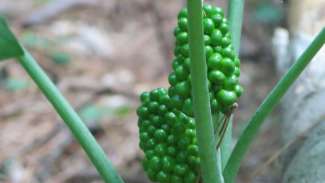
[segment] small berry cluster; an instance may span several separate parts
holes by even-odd
[[[205,52],[208,71],[208,85],[210,93],[210,98],[211,108],[213,112],[220,111],[224,113],[228,111],[242,93],[243,90],[239,83],[240,67],[240,61],[236,55],[231,42],[231,38],[227,21],[221,8],[210,6],[212,5],[204,5],[203,10],[204,17],[203,21]],[[169,94],[177,109],[181,110],[188,115],[193,116],[192,102],[191,97],[191,80],[190,69],[191,61],[189,55],[188,18],[187,20],[188,14],[186,7],[180,11],[178,18],[178,24],[174,32],[176,38],[175,57],[172,63],[173,70],[169,76],[169,82],[171,86],[169,89]]]
[[[174,110],[166,89],[159,88],[149,92],[142,93],[141,98],[142,105],[138,108],[137,112],[139,117],[140,143],[140,148],[144,151],[145,155],[143,162],[143,166],[149,177],[153,181],[157,181],[163,183],[180,183],[184,182],[189,183],[194,183],[198,177],[197,172],[200,161],[198,154],[198,149],[196,137],[195,124],[195,120],[180,111]]]
[[[173,71],[170,74],[168,79],[171,86],[168,90],[161,88],[155,89],[150,92],[143,92],[140,97],[141,105],[137,110],[139,118],[138,122],[140,141],[140,147],[143,151],[145,155],[143,162],[143,166],[148,176],[153,182],[168,183],[196,183],[199,177],[199,169],[200,161],[196,136],[196,132],[191,95],[191,78],[190,69],[191,61],[189,56],[188,13],[186,7],[180,11],[178,18],[178,24],[174,32],[176,38],[175,57],[172,64]],[[214,114],[220,112],[226,113],[230,111],[233,105],[241,94],[243,90],[239,83],[238,79],[240,74],[240,62],[231,44],[231,37],[228,28],[228,24],[222,9],[208,5],[204,5],[203,8],[204,17],[203,21],[206,61],[208,72],[208,84],[210,95],[211,109]]]

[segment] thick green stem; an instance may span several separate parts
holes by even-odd
[[[229,0],[228,3],[228,18],[232,39],[232,44],[237,54],[239,53],[241,34],[243,17],[244,5],[244,0]],[[222,160],[223,168],[225,168],[231,154],[232,148],[232,121],[232,117],[229,119],[230,121],[225,134],[224,140],[222,143],[221,148]]]
[[[263,122],[267,116],[272,110],[279,102],[282,97],[298,77],[315,55],[320,49],[323,45],[325,41],[325,27],[312,42],[309,46],[287,72],[280,80],[262,103],[250,120],[247,126],[240,137],[232,153],[228,163],[224,171],[224,176],[226,183],[231,183],[233,182],[238,171],[240,166],[240,164],[254,138],[257,134]]]
[[[187,4],[189,15],[189,37],[190,53],[191,65],[192,87],[192,93],[194,108],[194,114],[196,122],[197,136],[199,148],[199,154],[201,161],[201,169],[204,183],[223,183],[222,171],[219,170],[220,166],[217,165],[221,163],[217,161],[217,157],[212,119],[209,98],[208,86],[207,77],[207,69],[204,50],[203,33],[203,25],[202,20],[203,16],[202,9],[202,0],[188,0]]]
[[[98,171],[106,183],[123,183],[121,178],[113,167],[111,163],[106,157],[104,152],[86,126],[82,121],[78,115],[73,109],[70,105],[51,81],[42,69],[30,54],[26,50],[24,55],[18,58],[20,63],[44,94],[69,128],[75,137],[79,142]]]
[[[229,25],[231,33],[232,39],[232,43],[236,52],[239,53],[241,34],[242,26],[244,7],[244,0],[229,0],[228,3],[228,15]]]

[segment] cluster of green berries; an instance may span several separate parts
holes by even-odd
[[[191,95],[191,78],[190,69],[191,61],[189,56],[188,15],[187,9],[183,8],[178,15],[178,24],[175,30],[176,43],[175,52],[175,58],[172,64],[173,71],[170,74],[168,79],[171,86],[168,90],[161,88],[155,89],[150,92],[145,92],[140,95],[141,105],[137,110],[139,118],[138,122],[140,142],[140,148],[144,151],[143,167],[151,181],[163,183],[196,183],[199,177],[199,169],[200,161],[196,136],[196,132]],[[205,49],[208,71],[208,84],[210,95],[211,108],[213,113],[223,112],[224,113],[228,112],[241,94],[243,90],[239,83],[238,79],[240,74],[240,63],[231,44],[231,38],[227,23],[222,9],[208,5],[204,5],[203,9],[204,17],[203,21],[204,25],[204,33]]]
[[[208,84],[210,95],[211,110],[214,112],[220,111],[226,113],[237,100],[240,95],[242,94],[243,90],[239,83],[240,68],[240,62],[231,43],[231,37],[228,26],[228,23],[221,8],[208,5],[204,5],[203,10],[204,19],[203,20],[204,36],[205,52],[208,71]],[[175,57],[172,63],[173,70],[169,76],[169,82],[171,86],[168,92],[175,104],[177,109],[181,110],[187,114],[193,116],[192,102],[191,97],[191,78],[190,69],[191,61],[189,55],[189,49],[188,18],[188,13],[186,7],[180,11],[178,18],[178,24],[174,32],[176,38]]]
[[[140,148],[144,151],[145,155],[143,162],[143,166],[150,179],[155,182],[157,181],[163,183],[195,183],[198,176],[198,169],[200,162],[198,155],[198,149],[196,137],[195,124],[194,119],[188,116],[181,111],[175,110],[166,89],[159,88],[149,92],[142,93],[140,97],[142,104],[137,111],[139,118],[138,124],[140,132]]]

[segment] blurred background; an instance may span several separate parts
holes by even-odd
[[[0,0],[0,14],[6,17],[20,41],[31,51],[40,64],[79,113],[105,150],[113,163],[128,183],[146,183],[147,179],[139,163],[142,157],[138,144],[137,118],[135,112],[138,102],[138,94],[159,87],[168,87],[167,76],[171,68],[170,64],[173,56],[174,39],[172,33],[176,23],[176,16],[181,7],[185,5],[185,1],[165,0],[108,0]],[[20,66],[14,62],[0,62],[0,183],[101,183],[100,179],[83,152],[52,108]],[[246,0],[242,40],[240,54],[242,64],[241,82],[245,89],[245,94],[241,97],[235,117],[235,139],[245,126],[248,119],[277,80],[272,53],[272,36],[276,27],[287,27],[287,2],[280,0]],[[238,179],[238,183],[259,182],[280,182],[278,174],[278,160],[276,159],[265,165],[266,161],[281,148],[278,126],[280,122],[276,110],[264,126],[244,162]],[[226,0],[208,1],[225,8]]]

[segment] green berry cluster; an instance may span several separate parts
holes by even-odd
[[[166,89],[159,88],[149,92],[144,92],[140,97],[142,104],[137,111],[139,117],[138,124],[140,131],[140,148],[144,151],[145,155],[143,162],[143,166],[149,177],[153,182],[168,183],[195,183],[198,176],[198,169],[200,161],[198,154],[198,149],[196,137],[195,124],[195,120],[182,112],[174,109]]]
[[[175,30],[176,43],[175,52],[175,58],[172,64],[173,69],[168,78],[170,85],[169,89],[158,88],[151,91],[142,93],[140,97],[141,105],[137,110],[139,118],[138,122],[140,143],[140,147],[143,151],[145,155],[143,162],[143,166],[148,176],[153,182],[168,183],[195,183],[199,178],[199,171],[200,159],[198,155],[198,148],[196,136],[196,132],[191,95],[191,78],[190,69],[191,61],[189,56],[188,19],[188,13],[186,7],[180,11],[178,18],[178,24]],[[220,112],[227,113],[231,108],[241,94],[243,90],[238,81],[240,73],[239,67],[240,63],[231,44],[231,37],[228,28],[228,24],[222,9],[208,5],[204,5],[203,9],[204,17],[203,21],[204,25],[204,33],[205,49],[208,71],[208,80],[212,113],[216,113]]]
[[[240,62],[231,43],[231,37],[228,26],[228,23],[221,8],[208,5],[203,5],[203,13],[204,17],[203,22],[204,34],[205,52],[208,71],[208,84],[210,95],[211,110],[214,112],[220,111],[226,113],[236,101],[243,91],[243,90],[239,83],[240,68]],[[174,32],[176,38],[175,57],[172,63],[173,70],[169,76],[169,82],[171,86],[168,92],[174,102],[177,109],[181,110],[188,115],[193,116],[192,102],[191,97],[191,78],[190,69],[191,61],[189,57],[189,44],[188,25],[188,13],[186,8],[183,8],[178,15],[178,24]]]

